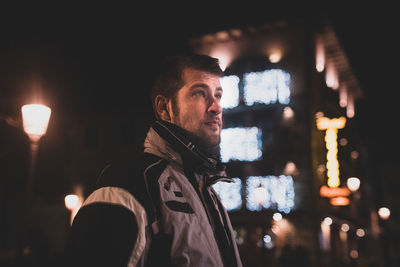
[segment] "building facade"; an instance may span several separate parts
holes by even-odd
[[[368,155],[356,122],[357,114],[356,104],[363,96],[361,88],[332,25],[328,19],[293,18],[273,21],[262,25],[225,29],[188,39],[192,51],[217,57],[226,73],[221,81],[224,93],[221,103],[224,113],[221,147],[222,160],[227,164],[228,174],[236,180],[235,184],[229,186],[215,186],[231,216],[242,257],[246,266],[343,266],[359,263],[382,263],[382,257],[379,246],[379,227],[369,186],[371,177],[365,165],[368,161]]]

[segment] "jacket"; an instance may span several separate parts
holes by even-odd
[[[74,219],[69,236],[67,248],[67,257],[72,264],[82,266],[217,266],[241,267],[242,266],[229,217],[212,185],[219,181],[234,182],[226,174],[224,167],[218,159],[202,151],[188,136],[184,130],[172,124],[157,121],[150,128],[145,139],[143,155],[132,160],[122,161],[108,165],[101,173],[97,187],[86,199]]]

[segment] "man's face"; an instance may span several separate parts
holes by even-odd
[[[184,81],[184,86],[177,91],[176,100],[176,107],[173,109],[171,101],[169,101],[170,109],[174,111],[171,115],[171,122],[183,128],[198,137],[207,145],[213,146],[220,144],[220,134],[222,126],[222,109],[220,105],[220,100],[222,96],[222,90],[219,76],[214,74],[190,68],[186,68],[183,73]]]

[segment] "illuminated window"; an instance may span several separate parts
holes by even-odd
[[[290,76],[287,72],[277,69],[273,69],[271,70],[266,70],[262,72],[253,72],[244,74],[244,100],[246,105],[250,106],[256,103],[270,104],[278,102],[282,104],[288,104],[290,100]]]
[[[223,95],[221,101],[221,107],[225,109],[233,108],[234,107],[238,106],[239,102],[239,86],[238,88],[239,81],[239,77],[234,75],[230,75],[232,76],[227,76],[223,77],[220,79],[221,85],[223,89]]]
[[[246,206],[248,210],[255,211],[259,211],[263,208],[267,209],[272,208],[276,208],[278,211],[288,213],[294,208],[294,197],[295,197],[293,180],[291,176],[280,175],[279,177],[275,176],[251,176],[247,178],[246,191],[246,198],[247,202]],[[265,196],[258,196],[259,191],[264,192]],[[258,190],[259,186],[266,190]]]
[[[221,158],[222,162],[227,162],[230,160],[248,161],[252,161],[259,160],[262,155],[261,129],[254,127],[244,128],[246,127],[238,127],[234,128],[229,128],[221,130],[221,141],[220,145],[221,153]]]
[[[242,204],[241,190],[242,186],[241,180],[238,178],[233,178],[234,182],[235,183],[219,182],[213,185],[214,190],[217,192],[223,204],[227,211],[231,211],[240,209]]]

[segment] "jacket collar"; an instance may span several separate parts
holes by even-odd
[[[156,121],[151,127],[148,132],[144,143],[145,151],[167,159],[176,163],[184,168],[184,170],[194,172],[201,174],[205,174],[222,177],[226,177],[225,166],[221,162],[219,158],[219,154],[215,155],[209,153],[203,149],[201,149],[199,145],[194,143],[192,138],[190,138],[188,132],[176,125],[163,121]]]
[[[147,133],[144,143],[144,152],[153,154],[162,158],[166,159],[171,162],[173,162],[179,165],[183,165],[182,157],[181,156],[177,151],[173,149],[171,145],[162,138],[160,136],[155,130],[151,127]]]

